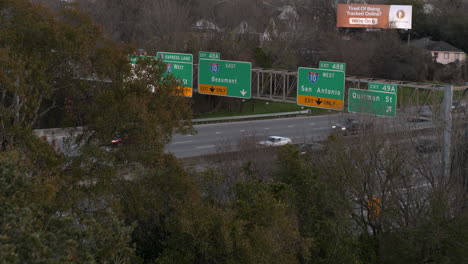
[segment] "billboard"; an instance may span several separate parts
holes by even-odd
[[[371,28],[394,29],[411,29],[412,23],[412,5],[376,5],[354,4],[337,4],[337,27],[358,28]]]

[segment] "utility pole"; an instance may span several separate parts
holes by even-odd
[[[452,119],[451,111],[453,99],[453,85],[447,85],[444,90],[443,111],[444,119],[443,126],[444,124],[443,140],[444,138],[443,153],[443,164],[444,168],[442,182],[445,183],[447,182],[450,175],[451,157],[450,158],[451,146],[451,141]]]
[[[462,181],[463,185],[463,189],[466,194],[468,191],[468,143],[468,129],[467,110],[465,105],[464,114],[464,130],[463,155],[463,161],[464,159],[463,166],[463,173],[464,173]]]

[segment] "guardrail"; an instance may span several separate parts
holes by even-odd
[[[242,120],[257,119],[264,118],[285,117],[285,116],[300,115],[310,114],[310,109],[306,109],[308,110],[301,111],[287,112],[277,113],[267,114],[247,115],[241,116],[223,117],[207,118],[197,119],[193,119],[191,122],[195,124],[212,122],[214,123],[221,122],[225,122]]]

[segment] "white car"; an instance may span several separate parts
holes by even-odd
[[[270,136],[265,140],[261,141],[257,144],[264,146],[281,146],[292,143],[292,141],[290,138],[277,136]]]

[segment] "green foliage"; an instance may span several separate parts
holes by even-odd
[[[348,263],[357,262],[362,258],[354,251],[357,244],[356,238],[351,231],[351,223],[347,212],[350,208],[348,203],[344,198],[338,185],[329,178],[322,178],[326,175],[309,164],[301,157],[298,148],[291,145],[282,148],[279,158],[279,162],[278,179],[286,184],[291,189],[293,196],[292,203],[294,204],[295,212],[299,222],[301,236],[313,240],[313,245],[310,249],[312,254],[311,258],[320,263],[326,263],[330,262],[339,263]]]
[[[256,179],[255,174],[247,166],[245,169],[248,176],[253,179],[243,182],[239,182],[235,187],[236,198],[232,207],[235,213],[236,226],[232,231],[234,247],[234,263],[297,263],[299,259],[308,260],[309,258],[308,247],[311,241],[300,237],[298,222],[292,213],[291,209],[284,186],[280,183],[265,183]]]
[[[271,63],[271,68],[278,69],[297,70],[297,66],[298,59],[296,56],[295,49],[290,45],[292,44],[285,41],[274,40],[270,42],[262,48],[256,49],[256,53],[258,51],[259,56],[262,57],[262,52],[264,53],[266,58],[265,63]]]
[[[271,68],[272,66],[272,61],[271,59],[262,48],[258,47],[254,49],[254,59],[258,65],[259,66],[262,68]]]
[[[200,182],[188,174],[181,161],[163,151],[174,130],[186,133],[192,132],[190,100],[177,95],[178,79],[163,78],[164,66],[161,61],[149,58],[140,60],[134,67],[129,65],[127,56],[132,49],[106,39],[90,19],[71,6],[57,13],[51,13],[41,6],[22,0],[0,1],[0,173],[0,263],[305,263],[461,263],[466,260],[467,216],[463,207],[453,206],[448,192],[441,188],[430,195],[429,205],[419,212],[417,221],[400,224],[398,217],[407,217],[399,211],[397,199],[382,199],[382,213],[376,220],[356,214],[355,206],[366,201],[366,197],[375,193],[378,173],[388,175],[384,187],[405,180],[407,159],[398,148],[385,148],[372,137],[365,138],[366,144],[347,145],[343,136],[330,139],[328,152],[320,156],[302,156],[294,145],[280,148],[277,163],[270,168],[274,173],[264,172],[266,165],[248,161],[236,176],[228,178],[223,170],[206,172]],[[78,113],[68,120],[73,125],[86,125],[71,143],[78,149],[74,157],[67,157],[57,153],[47,144],[33,134],[32,128],[44,120],[50,110],[65,102],[65,98],[70,98]],[[383,76],[389,75],[387,67],[400,67],[407,64],[414,50],[400,48],[395,35],[382,35],[378,50],[391,56],[374,58],[374,71]],[[258,62],[265,65],[291,67],[295,64],[290,49],[273,45],[267,48],[255,50]],[[124,137],[129,144],[111,148],[108,143],[116,136]],[[404,78],[416,78],[424,73],[406,70]],[[218,45],[233,45],[231,35]],[[248,41],[230,51],[235,55]]]
[[[162,84],[157,86],[154,93],[148,89],[148,84],[155,83],[160,83],[162,63],[158,61],[147,60],[143,64],[138,64],[135,71],[137,76],[145,75],[144,79],[139,79],[110,85],[106,88],[96,92],[93,104],[83,105],[87,113],[88,124],[86,134],[86,140],[95,140],[99,144],[105,144],[109,142],[117,135],[129,138],[134,144],[128,145],[126,149],[132,150],[134,154],[140,154],[139,157],[145,153],[158,153],[162,152],[164,145],[170,140],[173,130],[184,132],[192,131],[190,127],[191,112],[189,100],[180,96],[174,96],[176,84],[175,79],[164,79]],[[127,74],[123,79],[133,78]]]
[[[245,102],[238,102],[243,105],[241,111],[237,108],[227,110],[223,109],[216,110],[210,113],[205,113],[194,116],[196,118],[203,118],[222,117],[229,116],[252,115],[261,114],[278,113],[285,112],[302,111],[303,109],[299,106],[293,103],[273,102],[264,101],[264,100],[251,99]],[[314,108],[309,108],[313,114],[320,114],[324,112],[322,109]]]
[[[434,198],[431,202],[432,204],[431,209],[415,226],[403,227],[396,231],[386,233],[381,241],[382,255],[382,263],[393,263],[397,261],[400,263],[462,263],[467,259],[468,255],[466,249],[467,231],[467,215],[466,210],[452,219],[444,214],[448,205],[441,203],[444,199]]]
[[[135,263],[136,259],[133,250],[128,244],[132,227],[123,227],[120,221],[113,216],[111,212],[104,211],[86,215],[79,212],[65,211],[58,211],[53,198],[57,183],[57,179],[46,178],[45,174],[53,170],[37,167],[16,151],[2,152],[0,159],[0,255],[1,263],[83,263],[98,262],[103,263],[117,260],[123,263]],[[47,199],[44,195],[52,196]]]
[[[240,182],[234,186],[235,198],[228,207],[220,208],[211,202],[207,202],[202,199],[196,184],[185,173],[178,162],[170,156],[166,156],[161,160],[155,163],[154,168],[128,182],[123,183],[114,193],[113,197],[120,197],[118,201],[121,213],[128,223],[136,223],[133,239],[136,244],[138,253],[146,262],[167,263],[296,263],[298,254],[306,257],[304,246],[305,241],[299,237],[297,223],[290,213],[287,204],[282,200],[281,187],[277,184],[267,184],[255,181]],[[246,175],[254,175],[250,169],[246,168]]]
[[[133,249],[127,247],[131,228],[122,228],[120,223],[109,217],[103,217],[99,219],[99,224],[94,218],[81,218],[75,214],[56,215],[48,215],[34,207],[14,208],[2,205],[1,219],[4,224],[1,228],[0,256],[2,256],[3,263],[78,263],[105,262],[118,260],[124,263],[134,263],[138,261],[134,256]]]
[[[0,8],[2,10],[0,34],[2,38],[0,42],[0,65],[3,74],[0,74],[0,80],[2,91],[0,116],[2,120],[2,129],[8,130],[10,126],[34,126],[48,112],[59,105],[62,97],[75,87],[77,81],[74,77],[78,69],[82,75],[92,74],[84,70],[84,65],[89,66],[89,57],[94,55],[97,40],[101,38],[99,27],[91,23],[89,18],[71,9],[67,9],[56,18],[45,8],[39,5],[31,5],[29,1],[15,0],[1,1]],[[2,138],[2,142],[12,139]]]
[[[428,57],[419,49],[409,47],[405,45],[401,45],[401,41],[395,33],[389,32],[381,33],[381,36],[375,43],[374,51],[370,60],[369,65],[371,70],[370,75],[382,78],[397,80],[406,80],[415,81],[425,79],[428,74],[429,68],[432,62],[430,57]],[[420,65],[419,67],[415,67],[414,65]]]
[[[132,176],[132,181],[121,180],[120,182],[112,192],[114,197],[116,197],[116,206],[127,223],[136,223],[135,231],[133,234],[133,238],[136,243],[137,251],[145,260],[150,262],[161,255],[167,244],[173,237],[190,229],[191,222],[194,220],[190,214],[197,212],[187,211],[190,207],[194,209],[199,207],[199,196],[192,181],[187,177],[180,165],[172,156],[166,156],[159,160],[154,159],[154,164],[143,171],[133,171]]]
[[[134,172],[133,177],[154,173],[160,168],[153,161],[160,159],[165,144],[170,138],[173,131],[191,132],[191,114],[189,101],[176,95],[177,80],[170,78],[161,79],[164,67],[159,60],[142,60],[132,69],[128,62],[129,48],[112,42],[103,37],[98,26],[92,24],[90,19],[71,6],[54,15],[40,5],[32,4],[28,1],[0,1],[1,38],[0,43],[1,72],[0,77],[1,98],[0,113],[1,177],[5,196],[1,197],[2,250],[11,262],[28,263],[69,263],[105,262],[138,263],[130,238],[138,236],[139,224],[134,231],[131,215],[119,215],[124,204],[112,194],[122,186],[126,186],[122,173],[134,166],[140,169]],[[47,143],[36,137],[31,129],[51,110],[63,102],[65,97],[71,98],[85,122],[73,125],[87,125],[84,131],[71,142],[77,150],[76,156],[64,157],[56,153]],[[129,137],[135,144],[112,150],[105,146],[117,135]],[[142,205],[150,207],[142,197],[127,207],[143,210]],[[180,178],[175,177],[171,190],[179,189]],[[170,217],[170,211],[162,211],[161,218]],[[96,78],[97,82],[80,80],[80,78]],[[176,222],[185,211],[182,207],[182,213],[173,216]],[[168,168],[178,168],[173,163],[168,162]],[[182,173],[180,166],[174,173],[178,175]],[[174,175],[166,170],[161,170],[168,175]]]

